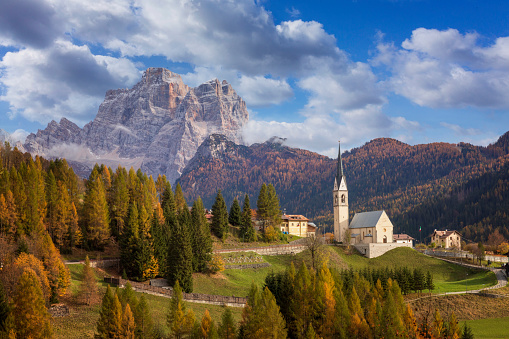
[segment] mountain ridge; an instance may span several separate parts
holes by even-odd
[[[90,169],[97,162],[102,162],[109,166],[115,167],[119,164],[126,167],[134,166],[151,175],[165,174],[172,183],[176,180],[205,137],[213,133],[220,133],[238,143],[243,143],[241,131],[249,116],[245,103],[228,82],[214,79],[193,88],[185,85],[179,75],[163,68],[148,68],[143,75],[141,80],[130,89],[109,90],[105,95],[105,99],[99,108],[96,117],[82,128],[64,118],[59,123],[51,121],[46,128],[28,136],[24,148],[32,154],[53,157],[65,157]]]

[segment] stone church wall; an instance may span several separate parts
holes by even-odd
[[[368,244],[357,244],[353,246],[362,254],[369,258],[374,258],[382,255],[391,250],[395,248],[402,247],[407,247],[412,248],[412,245],[409,243],[372,243]]]

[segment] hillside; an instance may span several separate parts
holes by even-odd
[[[437,227],[459,229],[468,226],[472,240],[486,240],[485,232],[472,231],[480,226],[489,227],[488,222],[497,221],[490,227],[495,228],[504,224],[504,218],[497,210],[507,202],[506,185],[500,184],[497,189],[499,202],[495,203],[489,192],[503,174],[508,161],[509,133],[505,133],[496,143],[485,148],[464,143],[457,144],[435,143],[412,146],[393,139],[381,138],[373,140],[360,147],[343,153],[344,168],[349,190],[350,213],[374,210],[385,209],[394,222],[397,232],[405,232],[417,237],[420,225],[425,235]],[[274,138],[262,144],[255,144],[249,147],[236,145],[217,135],[205,140],[179,180],[187,199],[194,199],[200,194],[206,206],[210,207],[219,188],[229,205],[235,196],[241,200],[246,193],[250,194],[252,205],[256,200],[259,188],[263,182],[274,184],[280,198],[281,207],[289,213],[305,214],[316,222],[331,226],[332,185],[336,167],[336,160],[308,151],[286,147],[281,139]],[[477,194],[483,195],[474,214],[468,216],[472,209],[462,205],[480,198]],[[454,194],[460,204],[444,203],[443,199],[454,199]],[[429,212],[449,207],[449,212]],[[504,236],[509,239],[509,230],[501,229]],[[483,177],[491,172],[491,177]]]

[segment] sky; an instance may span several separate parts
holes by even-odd
[[[65,117],[81,126],[94,119],[107,89],[130,88],[139,81],[144,70],[149,67],[164,67],[181,75],[186,85],[195,86],[212,79],[227,80],[246,102],[251,118],[243,130],[246,143],[262,142],[273,136],[287,138],[287,144],[333,157],[337,156],[337,140],[346,149],[360,146],[374,138],[391,137],[412,145],[433,142],[467,142],[477,145],[489,145],[509,129],[509,5],[506,0],[463,1],[389,0],[322,0],[318,1],[232,0],[1,0],[0,5],[0,127],[21,141],[29,133],[45,128],[47,123]]]

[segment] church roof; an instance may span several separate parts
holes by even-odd
[[[349,228],[358,228],[371,227],[375,227],[381,217],[385,212],[382,210],[380,211],[375,211],[359,213],[356,213],[350,224]]]

